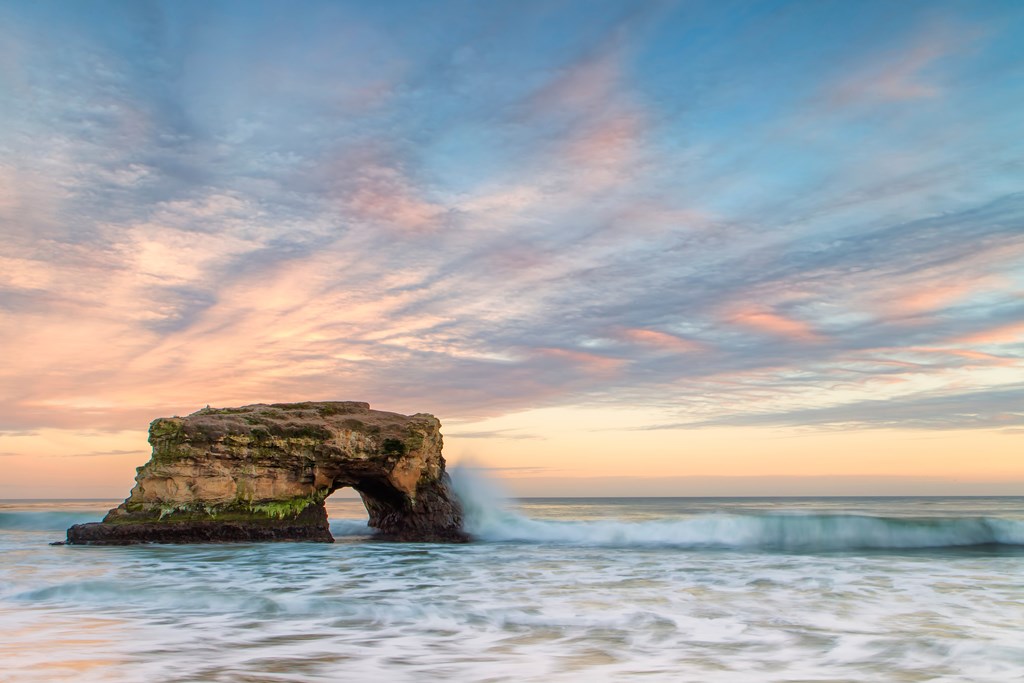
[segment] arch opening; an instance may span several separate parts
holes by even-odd
[[[401,525],[403,517],[414,512],[407,496],[393,486],[385,478],[369,476],[353,480],[349,477],[339,478],[332,483],[324,503],[327,509],[328,522],[335,518],[331,513],[343,513],[335,519],[357,523],[359,514],[365,515],[365,523],[371,533],[382,533],[382,529],[390,529]]]

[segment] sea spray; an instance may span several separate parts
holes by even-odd
[[[374,534],[374,529],[368,526],[366,520],[340,519],[331,519],[329,522],[331,533],[336,540],[340,538],[354,538],[369,537]]]
[[[104,512],[44,511],[12,511],[0,510],[0,530],[23,531],[49,531],[58,532],[62,537],[64,532],[70,525],[98,521],[103,517]]]
[[[464,507],[466,530],[477,540],[487,542],[545,543],[584,546],[632,547],[673,547],[684,549],[772,550],[802,552],[859,550],[888,550],[985,546],[1024,546],[1024,521],[977,517],[891,517],[856,514],[827,514],[781,510],[756,514],[712,513],[683,515],[667,519],[637,522],[609,520],[575,521],[533,519],[521,514],[495,481],[486,477],[480,467],[454,467],[452,471],[453,486]]]
[[[0,680],[18,683],[273,680],[284,671],[297,683],[355,679],[562,682],[643,680],[699,683],[922,680],[1002,683],[1019,678],[1024,655],[1019,629],[1024,620],[1023,498],[699,499],[507,499],[481,476],[458,476],[477,541],[469,544],[399,544],[368,541],[362,500],[339,497],[326,501],[338,543],[150,545],[124,547],[50,546],[54,531],[18,529],[35,523],[15,515],[0,532]],[[973,542],[990,534],[1003,544],[976,547],[834,552],[821,538],[838,535],[843,542],[905,543],[923,536],[934,542]],[[0,503],[0,512],[103,513],[110,503]],[[768,550],[765,538],[803,548],[824,544],[827,552]]]
[[[452,486],[463,507],[465,530],[476,538],[487,539],[495,535],[501,536],[500,529],[513,528],[530,521],[522,515],[512,510],[513,502],[497,481],[493,478],[486,476],[484,468],[475,465],[463,463],[449,468]]]

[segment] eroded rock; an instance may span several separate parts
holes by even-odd
[[[305,402],[201,410],[186,417],[158,418],[149,425],[149,441],[153,449],[151,460],[139,469],[130,496],[98,523],[75,525],[68,530],[67,541],[73,544],[107,544],[254,541],[332,541],[323,500],[340,487],[352,487],[361,495],[369,513],[369,523],[382,538],[401,541],[457,542],[467,540],[462,528],[462,511],[445,471],[439,420],[428,413],[407,416],[370,409],[366,402]]]

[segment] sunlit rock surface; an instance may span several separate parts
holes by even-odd
[[[332,541],[324,501],[336,489],[348,486],[359,492],[369,513],[369,523],[382,538],[400,541],[457,542],[467,540],[462,528],[462,511],[445,471],[439,420],[430,414],[402,415],[370,409],[366,402],[307,402],[222,408],[206,408],[186,417],[159,418],[150,423],[149,441],[153,449],[151,460],[139,469],[130,496],[98,523],[75,525],[68,530],[67,541],[74,544],[182,543],[244,541]]]

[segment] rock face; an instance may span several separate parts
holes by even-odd
[[[76,544],[183,543],[245,541],[306,541],[333,542],[323,501],[336,489],[348,486],[360,493],[369,514],[369,522],[381,538],[400,541],[458,542],[467,540],[462,528],[462,510],[451,489],[442,454],[440,423],[434,416],[422,413],[410,416],[373,410],[361,402],[309,402],[201,410],[186,417],[156,418],[149,426],[149,441],[153,449],[151,460],[139,469],[130,496],[98,523],[75,525],[68,530],[66,542]]]

